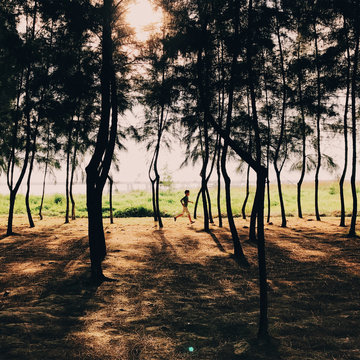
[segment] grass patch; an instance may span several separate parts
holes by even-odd
[[[139,217],[152,216],[152,202],[151,193],[144,191],[134,191],[127,193],[114,193],[113,198],[113,210],[116,217],[127,217],[132,216]],[[340,203],[338,183],[334,182],[320,182],[319,199],[320,212],[326,216],[340,216]],[[180,200],[184,195],[182,190],[166,191],[162,189],[160,195],[160,209],[163,217],[170,217],[182,211]],[[54,194],[45,197],[43,208],[43,216],[63,216],[66,208],[66,197],[61,194]],[[285,209],[287,216],[297,216],[296,188],[296,184],[283,184],[283,193]],[[302,189],[302,209],[304,215],[314,215],[314,184],[305,182]],[[245,188],[234,187],[231,191],[232,207],[234,216],[240,216],[245,194]],[[280,216],[280,204],[276,184],[272,184],[270,188],[271,206],[271,215]],[[75,196],[76,206],[76,216],[81,217],[87,217],[86,196],[79,194]],[[346,214],[351,214],[352,208],[352,202],[351,191],[349,183],[345,183],[344,191],[346,208]],[[15,206],[15,214],[26,214],[24,195],[18,194]],[[0,215],[6,215],[9,207],[9,195],[0,195]],[[38,214],[41,196],[31,196],[30,203],[34,215]],[[213,215],[217,216],[216,200],[217,192],[216,188],[211,188],[210,193],[212,205]],[[251,185],[249,198],[246,209],[247,214],[250,214],[255,191],[255,187]],[[109,216],[109,201],[107,193],[103,199],[103,216]],[[221,213],[226,216],[225,193],[222,188],[221,197]],[[190,200],[195,202],[198,189],[191,189]],[[202,214],[202,202],[200,197],[198,213]],[[192,213],[195,205],[190,203],[189,208]],[[265,199],[265,214],[267,211],[267,199]]]

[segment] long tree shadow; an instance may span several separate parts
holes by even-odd
[[[8,296],[3,297],[0,307],[1,337],[0,347],[1,359],[64,359],[77,358],[73,355],[78,352],[79,344],[74,344],[68,339],[71,333],[82,327],[82,318],[89,308],[89,303],[98,287],[90,281],[87,262],[87,238],[83,237],[55,245],[49,246],[49,231],[45,230],[32,235],[24,235],[1,248],[1,252],[6,254],[6,262],[2,260],[2,265],[5,270],[1,277],[1,287]],[[48,230],[55,232],[56,228]]]
[[[307,234],[311,242],[306,242],[302,231],[301,235],[290,233],[287,237],[283,234],[277,242],[269,241],[267,247],[268,258],[273,260],[268,262],[269,280],[269,294],[272,304],[270,311],[274,320],[273,326],[276,330],[276,336],[291,341],[293,352],[295,348],[300,359],[311,353],[314,358],[324,359],[333,358],[345,359],[344,354],[354,354],[349,357],[356,359],[360,352],[354,352],[358,347],[357,343],[360,333],[359,327],[354,328],[355,321],[359,320],[358,312],[360,293],[360,280],[359,273],[355,271],[351,272],[339,260],[344,254],[339,253],[339,247],[346,246],[347,241],[342,240],[335,234],[334,244],[326,245],[330,242],[326,235],[319,232],[314,233],[311,239],[311,233]],[[287,247],[282,246],[282,241],[290,240]]]
[[[220,242],[217,237],[214,233],[215,232],[211,231],[209,233],[211,237],[214,241],[220,251],[226,253],[226,251]]]
[[[314,256],[311,248],[304,247],[303,252],[309,251],[307,259],[295,257],[291,249],[280,247],[272,241],[268,242],[270,317],[270,332],[277,339],[271,344],[260,345],[252,340],[256,329],[258,296],[257,291],[257,270],[240,272],[229,259],[222,256],[211,256],[204,262],[188,262],[178,246],[174,246],[166,237],[166,232],[158,232],[154,234],[159,240],[159,245],[151,244],[146,249],[149,255],[145,268],[136,275],[137,291],[130,294],[133,302],[147,303],[147,306],[141,306],[142,318],[136,318],[130,321],[130,332],[143,327],[154,337],[166,336],[176,340],[179,359],[190,347],[199,359],[286,359],[293,355],[303,358],[311,354],[320,358],[341,358],[342,354],[354,352],[356,341],[360,334],[354,327],[358,317],[357,311],[359,303],[359,276],[355,273],[348,273],[344,267],[335,265],[333,261],[338,255],[335,248],[330,247],[328,257]],[[294,243],[294,237],[289,240],[294,244],[302,239],[300,235]],[[286,343],[291,342],[291,349]]]
[[[120,337],[121,346],[132,348],[120,359],[152,359],[147,344],[155,339],[158,344],[163,344],[158,359],[186,359],[195,358],[204,360],[225,359],[247,359],[248,347],[253,350],[251,359],[256,359],[254,349],[248,341],[256,336],[256,327],[253,323],[253,313],[257,312],[258,300],[256,284],[250,272],[241,270],[236,266],[230,257],[218,256],[205,257],[195,262],[187,258],[188,248],[187,239],[182,242],[174,244],[167,239],[166,231],[156,230],[152,234],[155,241],[147,244],[143,251],[144,256],[137,252],[132,255],[126,255],[128,261],[138,261],[143,264],[135,270],[118,274],[121,289],[114,289],[114,292],[119,291],[119,295],[111,294],[114,299],[126,293],[126,304],[123,300],[124,311],[110,318],[108,331]],[[268,353],[268,359],[282,359],[274,347]],[[247,345],[242,351],[236,347],[238,343]],[[138,334],[142,334],[138,341],[134,340],[134,334]],[[260,354],[264,354],[264,349],[259,349]],[[124,346],[124,338],[129,340]]]

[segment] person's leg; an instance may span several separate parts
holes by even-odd
[[[183,213],[181,213],[178,215],[174,217],[174,221],[176,221],[177,218],[181,216],[183,216],[184,212],[184,207],[182,212]]]
[[[193,221],[192,221],[190,213],[188,209],[186,207],[186,212],[188,216],[189,220],[191,224],[195,222]]]

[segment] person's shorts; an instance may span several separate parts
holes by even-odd
[[[188,208],[185,206],[183,206],[183,208],[182,215],[187,214],[185,215],[190,215]]]

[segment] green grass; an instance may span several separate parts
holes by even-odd
[[[144,216],[151,216],[152,212],[152,206],[151,193],[144,191],[135,191],[127,193],[115,193],[113,196],[113,202],[114,216],[119,217]],[[340,212],[339,190],[337,182],[324,182],[320,184],[319,199],[320,213],[324,216],[339,216]],[[162,191],[160,198],[160,208],[163,216],[173,216],[182,210],[180,200],[184,195],[182,190],[177,191]],[[43,216],[64,216],[66,204],[65,196],[61,194],[54,194],[45,197],[43,208]],[[285,203],[285,207],[287,216],[297,216],[296,191],[296,185],[285,184],[283,187],[283,194]],[[314,215],[314,185],[310,183],[303,184],[302,199],[303,215]],[[245,193],[245,188],[232,188],[232,202],[233,212],[235,216],[240,215]],[[271,214],[275,216],[280,215],[280,210],[279,199],[276,185],[272,184],[270,188],[271,200]],[[86,199],[86,195],[75,195],[76,207],[76,215],[79,217],[87,217]],[[15,214],[26,214],[24,195],[18,194],[15,206]],[[345,192],[346,212],[348,216],[352,210],[352,202],[350,186],[346,183]],[[6,215],[8,211],[9,201],[9,196],[4,195],[0,195],[0,215]],[[38,214],[41,198],[40,196],[31,196],[30,201],[31,208],[34,216]],[[213,211],[213,215],[217,216],[216,201],[216,189],[210,189]],[[105,217],[109,215],[109,200],[107,194],[103,200],[103,212]],[[246,211],[250,214],[255,188],[251,186],[249,199]],[[224,190],[222,190],[221,203],[222,214],[226,213]],[[195,202],[198,189],[191,189],[190,200]],[[200,198],[199,215],[202,212],[201,197]],[[195,204],[190,204],[189,208],[192,213]],[[265,212],[267,208],[267,201],[265,201]]]

